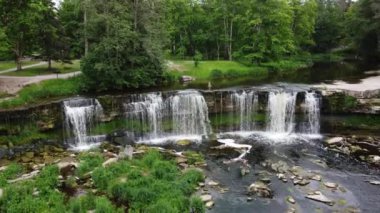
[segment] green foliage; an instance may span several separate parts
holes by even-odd
[[[18,164],[12,163],[13,164],[9,164],[5,170],[0,173],[0,187],[3,187],[7,185],[7,180],[10,180],[15,178],[20,175],[21,175],[24,170],[23,166],[22,166]]]
[[[27,105],[31,104],[35,104],[45,100],[54,98],[63,97],[71,95],[78,94],[81,89],[80,87],[81,77],[75,77],[67,79],[55,79],[43,81],[41,83],[30,85],[24,88],[19,92],[18,96],[12,99],[6,100],[0,102],[0,108],[9,108]]]
[[[204,213],[205,211],[205,207],[203,201],[198,197],[192,196],[194,197],[191,197],[190,204],[190,208],[191,210],[189,211],[196,213]]]
[[[358,100],[354,97],[340,93],[336,93],[332,95],[327,97],[327,99],[326,103],[323,103],[328,107],[328,111],[332,113],[340,113],[349,112],[355,109],[358,105]]]
[[[99,153],[92,152],[88,153],[82,153],[79,158],[80,160],[80,164],[77,170],[76,169],[76,174],[81,177],[82,176],[87,173],[92,171],[93,170],[97,167],[101,166],[104,160],[103,156]]]
[[[9,132],[8,135],[4,135],[0,136],[0,145],[10,145],[8,144],[19,145],[30,144],[37,141],[43,140],[48,138],[48,135],[44,133],[40,133],[36,127],[27,127],[22,129],[20,129],[14,130]]]
[[[201,53],[198,51],[196,51],[194,57],[193,58],[194,62],[194,66],[197,67],[198,67],[199,64],[203,57]]]
[[[120,209],[116,207],[105,197],[95,197],[94,195],[90,194],[88,195],[82,196],[78,198],[74,198],[70,200],[69,205],[70,212],[75,213],[86,213],[89,211],[93,210],[97,213],[119,213],[124,212]]]
[[[225,76],[224,75],[222,71],[218,69],[213,69],[210,74],[210,79],[214,80],[221,79]]]

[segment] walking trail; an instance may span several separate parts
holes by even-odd
[[[29,65],[24,66],[21,68],[25,69],[34,67],[41,66],[47,64],[47,62],[38,62],[40,63]],[[0,74],[11,72],[17,71],[17,68],[13,68],[9,69],[0,71]]]

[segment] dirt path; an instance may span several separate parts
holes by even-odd
[[[54,74],[37,76],[29,77],[24,77],[4,76],[0,76],[0,92],[5,92],[11,94],[15,94],[25,86],[30,84],[37,83],[41,81],[51,79],[55,79],[59,78],[60,79],[64,79],[72,77],[81,74],[81,71],[76,71],[78,72],[74,72],[65,74]]]
[[[21,68],[24,69],[35,67],[40,66],[47,64],[47,62],[38,62],[40,63],[24,66]],[[0,74],[11,72],[17,71],[17,68],[13,68],[9,69],[0,71]]]

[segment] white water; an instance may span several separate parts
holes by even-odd
[[[147,133],[141,132],[135,135],[140,141],[158,143],[158,141],[171,140],[177,140],[179,136],[183,136],[181,138],[195,139],[200,139],[201,135],[207,135],[210,130],[209,126],[208,111],[207,105],[202,95],[196,91],[182,91],[170,96],[164,100],[161,94],[148,94],[140,97],[141,101],[125,104],[126,115],[127,119],[132,124],[138,123],[139,127],[147,128]],[[170,131],[165,130],[165,128],[170,128]]]
[[[267,132],[284,133],[289,133],[293,132],[295,124],[294,123],[294,118],[296,102],[297,92],[270,92],[268,100],[268,107],[269,119],[267,127]]]
[[[306,125],[304,132],[306,133],[313,134],[318,134],[320,129],[320,101],[316,94],[313,92],[307,92],[305,95],[305,99],[304,110],[306,118],[307,118]]]
[[[240,93],[236,92],[232,93],[231,98],[233,105],[237,115],[240,119],[240,124],[239,131],[250,131],[254,129],[253,115],[257,109],[258,101],[258,96],[253,91],[247,92],[244,91]]]
[[[93,124],[97,119],[102,114],[103,110],[99,102],[95,99],[73,99],[75,100],[64,101],[63,105],[65,114],[65,123],[68,134],[74,136],[74,143],[70,144],[74,147],[80,147],[80,149],[86,149],[83,147],[90,147],[97,139],[93,137],[88,137],[87,133]]]

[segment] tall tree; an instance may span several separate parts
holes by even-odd
[[[38,27],[38,12],[39,2],[32,0],[0,0],[0,23],[4,30],[8,43],[11,47],[14,54],[16,65],[17,63],[17,70],[22,70],[21,60],[23,57],[25,52],[33,48],[33,46],[37,37]]]

